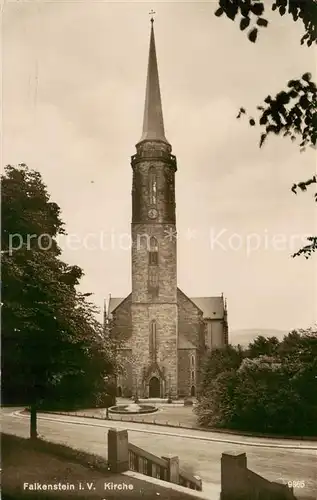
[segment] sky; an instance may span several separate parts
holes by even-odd
[[[92,300],[100,309],[108,295],[123,297],[131,292],[130,250],[131,196],[132,174],[130,159],[141,136],[150,28],[149,11],[155,9],[155,34],[166,136],[177,158],[176,197],[178,239],[178,285],[189,297],[224,294],[228,300],[229,329],[260,328],[290,329],[310,326],[317,318],[316,259],[290,258],[307,236],[316,232],[316,211],[312,192],[295,196],[290,190],[293,183],[310,177],[316,168],[316,152],[311,150],[301,154],[298,145],[279,137],[272,137],[262,149],[258,147],[260,131],[235,118],[241,105],[252,111],[269,93],[273,95],[284,87],[289,79],[300,77],[306,70],[316,75],[314,50],[300,45],[301,23],[270,13],[270,27],[262,29],[257,44],[251,44],[235,22],[214,16],[216,2],[175,2],[40,1],[6,2],[3,7],[3,125],[2,164],[24,162],[31,168],[40,171],[53,201],[60,205],[68,236],[60,240],[65,261],[82,267],[85,271],[81,291],[93,292]]]

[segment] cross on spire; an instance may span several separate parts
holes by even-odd
[[[152,24],[154,21],[154,17],[153,17],[156,13],[152,8],[151,11],[149,13],[151,16],[151,20],[150,18]]]

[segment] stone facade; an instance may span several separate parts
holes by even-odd
[[[132,303],[130,294],[126,299],[110,297],[107,317],[112,319],[114,337],[118,340],[120,357],[125,360],[123,372],[117,380],[118,394],[128,397],[137,393],[139,397],[150,397],[150,381],[154,376],[159,382],[159,397],[182,397],[196,395],[199,389],[201,370],[205,355],[212,349],[227,344],[226,337],[225,305],[223,297],[214,297],[188,298],[178,287],[176,304],[157,303]],[[156,323],[156,357],[151,352],[151,334],[150,327],[154,319]],[[195,303],[204,305],[204,309],[200,309]],[[208,325],[212,326],[210,337],[210,329]],[[211,319],[212,314],[216,319]]]

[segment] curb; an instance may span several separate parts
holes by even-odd
[[[152,425],[175,428],[179,429],[192,430],[204,432],[211,432],[221,434],[229,434],[233,436],[269,439],[297,441],[309,441],[316,442],[316,450],[317,448],[317,436],[289,436],[273,434],[269,434],[253,433],[245,431],[235,431],[231,429],[207,428],[196,426],[185,426],[187,425],[169,423],[169,421],[162,422],[142,420],[141,419],[135,420],[131,417],[119,417],[120,414],[110,414],[118,417],[112,418],[106,418],[101,416],[93,415],[78,414],[78,413],[46,411],[42,411],[41,413],[49,414],[53,414],[65,416],[87,418],[97,420],[101,420],[106,422],[113,421],[141,424],[145,424]],[[161,411],[159,407],[157,411]]]
[[[242,441],[199,436],[187,435],[157,431],[150,431],[144,429],[136,432],[169,436],[204,441],[223,443],[229,444],[264,448],[283,449],[296,450],[317,451],[317,446],[305,446],[292,444],[256,443]],[[52,418],[39,414],[38,418],[40,419],[64,423],[87,426],[92,425],[95,427],[105,428],[105,429],[109,428],[109,425],[93,424],[71,420],[55,420]],[[19,416],[26,415],[25,409],[14,413],[11,415]],[[47,412],[48,415],[57,415],[66,416],[60,413],[51,413]],[[136,431],[135,428],[126,427],[128,431]],[[91,419],[102,420],[95,417],[91,417]],[[111,422],[111,420],[103,420],[105,422]],[[77,415],[77,418],[86,418]],[[69,417],[69,413],[65,415]],[[192,431],[196,429],[188,429]],[[130,423],[136,423],[135,421]]]

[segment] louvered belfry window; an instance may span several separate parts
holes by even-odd
[[[157,177],[156,172],[154,167],[150,167],[148,176],[149,182],[149,203],[152,207],[153,206],[157,204]]]
[[[159,278],[159,273],[158,262],[159,258],[158,253],[158,245],[157,241],[155,237],[150,237],[150,243],[148,253],[148,261],[149,265],[148,270],[148,278],[149,292],[154,296],[158,296]]]

